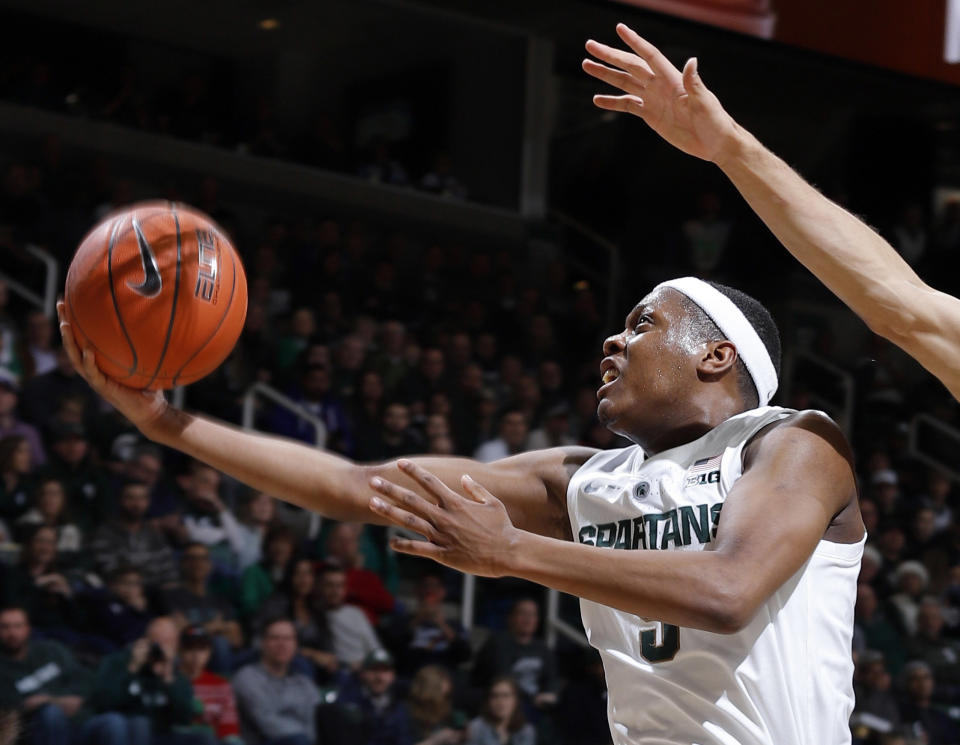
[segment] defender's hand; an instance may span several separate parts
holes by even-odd
[[[69,322],[66,318],[64,301],[58,301],[57,306],[59,325],[64,347],[74,368],[90,385],[97,393],[125,416],[147,436],[151,436],[150,430],[155,428],[169,407],[162,391],[139,390],[127,387],[105,376],[97,367],[93,351],[89,346],[82,350],[78,347]]]
[[[370,502],[370,509],[396,525],[423,535],[428,540],[420,541],[396,538],[391,547],[400,552],[432,559],[457,570],[481,576],[497,577],[506,573],[506,561],[520,532],[511,522],[503,504],[483,487],[464,474],[461,482],[468,497],[462,496],[447,487],[436,476],[410,461],[402,460],[397,462],[400,470],[413,479],[435,500],[435,504],[407,489],[379,478],[371,479],[371,487],[385,498],[373,497]]]
[[[586,44],[587,51],[606,65],[586,58],[581,65],[588,74],[621,90],[626,95],[596,95],[592,100],[601,109],[630,113],[641,118],[658,134],[683,152],[710,161],[718,161],[736,137],[738,126],[726,112],[715,95],[706,88],[697,71],[697,58],[689,59],[681,72],[655,47],[624,24],[617,24],[617,34],[633,53],[590,40]]]

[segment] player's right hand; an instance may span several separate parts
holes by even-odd
[[[169,408],[162,391],[140,390],[127,387],[105,376],[97,366],[93,350],[89,346],[82,350],[78,347],[69,322],[66,318],[64,301],[58,301],[57,306],[59,326],[64,347],[75,369],[99,395],[118,410],[145,434],[150,437],[150,430],[156,426]]]
[[[588,74],[623,91],[624,95],[595,95],[592,101],[601,109],[629,113],[641,118],[663,138],[684,152],[709,161],[718,161],[735,139],[739,127],[723,108],[715,95],[706,88],[698,73],[696,57],[689,59],[681,72],[655,47],[624,24],[617,24],[617,34],[633,53],[590,40],[586,43],[587,51],[606,65],[586,58],[581,65]]]

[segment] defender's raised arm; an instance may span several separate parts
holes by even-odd
[[[734,121],[699,77],[696,58],[688,60],[681,73],[658,49],[621,23],[616,32],[631,51],[620,50],[594,41],[587,42],[586,49],[605,65],[588,59],[582,65],[587,73],[623,91],[624,95],[595,95],[597,107],[637,115],[663,138],[684,152],[717,164],[783,245],[875,331],[905,350],[945,384],[955,397],[960,398],[960,300],[927,286],[884,239],[855,216],[826,198]]]

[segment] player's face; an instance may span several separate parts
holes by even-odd
[[[648,434],[670,426],[678,405],[691,385],[696,381],[696,355],[688,351],[686,312],[679,292],[669,289],[662,289],[645,297],[627,316],[624,330],[608,338],[603,346],[605,356],[601,365],[602,384],[597,393],[598,403],[597,416],[608,428],[635,441],[645,440]]]

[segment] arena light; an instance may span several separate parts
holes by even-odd
[[[945,28],[944,37],[944,57],[945,61],[952,64],[960,63],[960,0],[948,0],[946,10]]]

